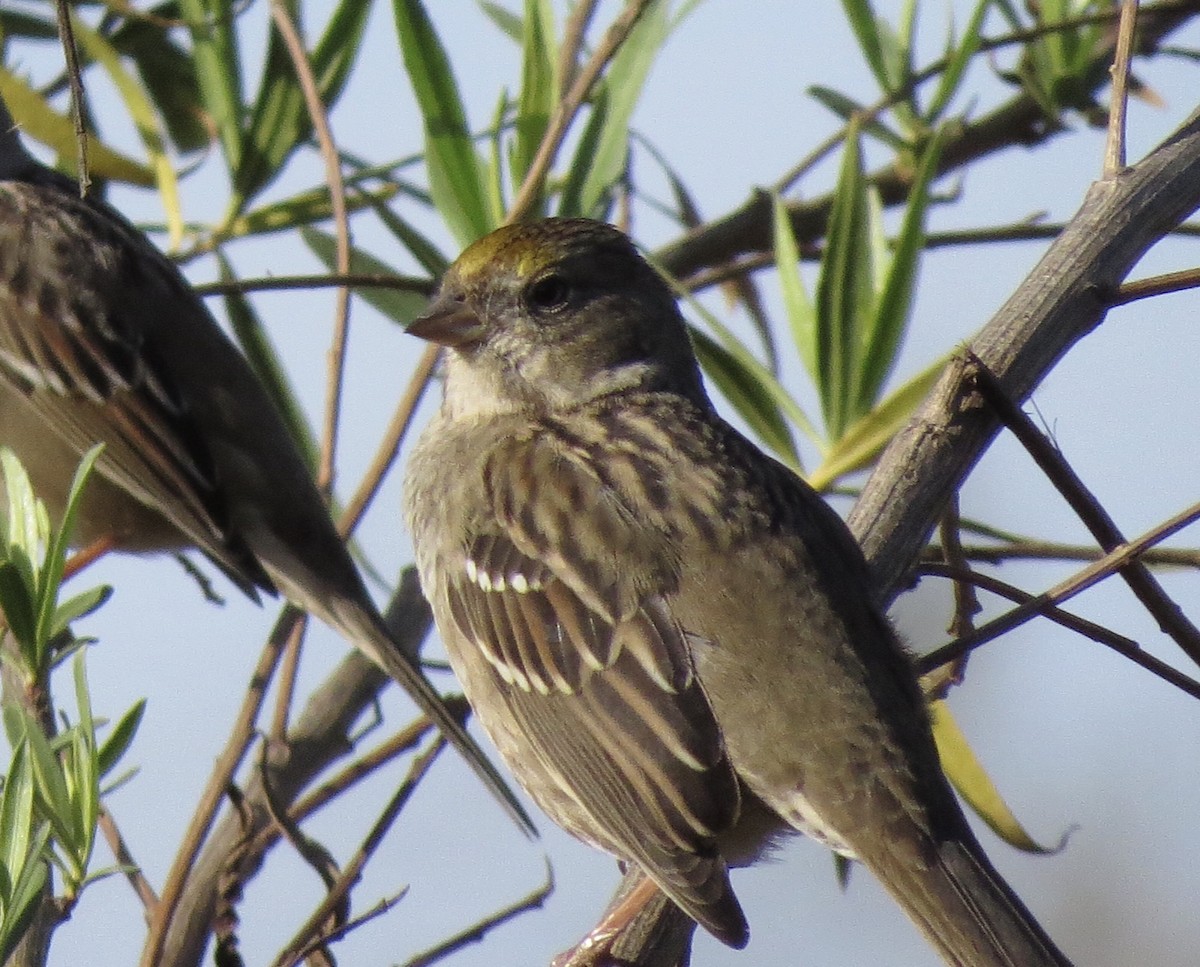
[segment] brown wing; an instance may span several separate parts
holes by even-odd
[[[170,318],[173,325],[216,325],[174,268],[115,213],[100,204],[80,200],[69,182],[40,171],[34,183],[10,181],[0,183],[0,377],[25,397],[53,431],[81,455],[98,442],[105,444],[98,471],[141,503],[158,510],[247,591],[272,584],[251,553],[231,533],[212,458],[169,376],[145,341],[145,318]]]
[[[513,445],[487,472],[496,525],[471,541],[462,573],[452,577],[447,588],[449,609],[458,630],[482,653],[495,673],[494,686],[539,767],[543,790],[528,782],[530,792],[555,819],[579,836],[640,865],[691,916],[730,942],[745,941],[745,923],[730,888],[714,839],[737,818],[738,787],[710,707],[694,673],[688,638],[669,611],[676,573],[662,534],[643,533],[627,509],[585,464],[545,437]]]

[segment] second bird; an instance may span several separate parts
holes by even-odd
[[[791,471],[765,455],[718,416],[706,395],[684,322],[668,288],[620,231],[587,220],[551,220],[501,229],[471,246],[450,269],[431,308],[408,331],[447,347],[444,404],[411,458],[406,501],[421,577],[449,656],[483,725],[520,782],[550,816],[574,835],[642,869],[686,913],[726,945],[745,945],[749,927],[730,885],[728,867],[755,862],[784,831],[799,830],[869,867],[948,963],[965,967],[1037,967],[1068,963],[985,857],[941,771],[922,695],[896,634],[872,604],[865,560],[842,521]]]
[[[75,540],[135,552],[199,548],[246,593],[281,591],[289,600],[325,620],[402,685],[526,829],[529,820],[499,774],[408,655],[403,654],[386,629],[276,408],[250,368],[177,269],[116,211],[101,202],[80,198],[77,184],[36,162],[24,149],[7,110],[0,104],[0,443],[11,447],[26,466],[38,496],[60,515],[78,462],[93,445],[105,444],[77,516]]]

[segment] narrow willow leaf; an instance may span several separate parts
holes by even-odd
[[[39,581],[39,589],[37,636],[40,646],[48,647],[52,639],[56,621],[58,594],[65,570],[65,565],[78,512],[88,480],[104,449],[103,444],[96,444],[85,453],[75,471],[67,497],[62,519],[55,530],[46,553]]]
[[[966,802],[987,825],[1009,844],[1024,852],[1042,854],[1055,852],[1054,848],[1044,846],[1033,839],[1015,817],[975,755],[945,702],[935,700],[930,707],[934,735],[943,768],[954,787]]]
[[[228,170],[232,174],[241,168],[243,162],[244,140],[242,125],[243,96],[241,63],[239,58],[238,5],[234,0],[179,0],[179,9],[190,30],[193,56],[204,104],[221,141]]]
[[[932,127],[939,121],[946,107],[957,93],[967,67],[978,50],[982,39],[982,27],[984,18],[994,0],[978,0],[962,36],[962,41],[955,46],[952,29],[947,39],[946,67],[939,79],[933,95],[924,114],[925,123]]]
[[[853,123],[847,138],[828,229],[826,250],[821,264],[816,302],[818,317],[817,361],[818,385],[828,438],[836,441],[850,422],[862,327],[872,308],[874,286],[867,212],[866,180],[862,167],[859,132]]]
[[[15,747],[0,798],[0,838],[5,885],[3,900],[3,919],[0,923],[0,963],[6,963],[28,927],[47,876],[47,866],[41,855],[46,841],[34,833],[34,780],[28,758],[27,745],[23,740]]]
[[[106,777],[123,757],[131,746],[143,718],[147,703],[144,698],[134,704],[116,723],[107,739],[102,743],[98,751],[99,774]]]
[[[423,117],[431,192],[440,213],[462,247],[496,227],[490,216],[483,167],[475,151],[450,61],[420,0],[392,0],[404,63]]]
[[[871,4],[868,0],[842,0],[842,5],[864,59],[881,88],[889,90],[889,79],[883,53],[878,21]]]
[[[774,253],[775,264],[778,273],[785,312],[794,344],[801,359],[814,383],[818,381],[817,364],[817,323],[816,310],[801,276],[799,247],[794,234],[789,213],[783,200],[777,196],[773,199]]]
[[[234,174],[235,211],[240,211],[245,202],[274,181],[294,152],[306,143],[312,132],[312,122],[292,60],[276,29],[272,27],[261,84],[246,131],[247,151],[242,164]],[[371,0],[342,0],[335,8],[318,43],[309,58],[317,88],[327,112],[336,105],[362,46],[361,41],[372,6]]]
[[[909,140],[902,135],[894,131],[876,117],[867,117],[866,109],[862,104],[839,92],[822,85],[812,85],[807,89],[807,93],[846,123],[856,121],[860,129],[894,150],[900,152],[909,150],[910,145]]]
[[[821,464],[809,476],[808,481],[816,490],[824,490],[845,475],[864,469],[873,463],[884,448],[909,420],[917,407],[927,396],[946,364],[946,359],[942,358],[898,388],[869,413],[855,421],[828,449]]]
[[[429,238],[383,203],[373,206],[378,216],[383,224],[426,272],[435,280],[440,278],[451,262]],[[432,282],[429,293],[432,294]]]
[[[14,749],[0,795],[0,862],[9,874],[10,890],[13,874],[19,871],[26,859],[32,836],[34,788],[33,776],[28,761],[27,744],[21,740]]]
[[[503,221],[507,208],[504,179],[504,144],[507,132],[507,123],[510,106],[509,92],[504,87],[499,94],[490,129],[490,135],[487,139],[489,148],[488,157],[483,176],[487,194],[487,200],[490,220],[497,224]],[[532,215],[541,215],[540,198],[531,211]],[[512,141],[508,140],[511,155],[513,146]]]
[[[515,139],[512,160],[512,182],[515,188],[522,183],[538,150],[560,96],[556,62],[554,15],[550,0],[525,0],[522,41],[522,81],[515,122]]]
[[[53,622],[49,630],[49,636],[51,640],[66,631],[72,623],[86,617],[100,608],[111,598],[113,591],[111,586],[103,585],[76,594],[59,603],[55,611]]]
[[[20,734],[26,741],[29,751],[36,792],[35,803],[39,814],[50,824],[53,836],[64,850],[74,854],[77,845],[73,815],[72,797],[58,757],[47,738],[25,712],[19,710],[20,720]]]
[[[486,0],[480,0],[478,5],[484,13],[509,39],[518,44],[522,42],[524,27],[522,19],[500,4]]]
[[[773,394],[761,372],[757,373],[747,367],[732,353],[701,330],[692,328],[692,338],[697,356],[705,372],[713,381],[722,395],[746,423],[752,433],[760,439],[768,449],[793,468],[799,468],[799,459],[787,422],[783,417]]]
[[[629,148],[629,123],[636,105],[642,93],[647,76],[671,30],[666,0],[652,0],[614,58],[600,86],[603,91],[603,106],[589,122],[589,132],[575,154],[564,190],[560,214],[597,215],[604,199],[626,170]],[[595,130],[590,123],[598,118]],[[588,153],[583,153],[586,140]]]
[[[222,237],[235,238],[258,236],[291,230],[317,222],[328,220],[332,215],[331,195],[327,186],[321,186],[255,209],[233,220],[226,226]],[[351,214],[380,202],[392,199],[403,192],[403,188],[395,184],[386,184],[369,192],[361,191],[349,195],[346,200],[347,211]],[[425,201],[424,194],[413,192],[419,200]]]
[[[267,331],[252,302],[242,293],[233,288],[224,297],[226,312],[231,328],[239,346],[253,370],[279,411],[288,430],[311,472],[317,467],[319,449],[303,408]],[[217,252],[219,279],[224,283],[236,283],[237,278],[232,266],[222,253]]]
[[[54,150],[73,171],[75,164],[77,145],[73,122],[67,117],[56,112],[45,98],[22,79],[0,65],[0,94],[23,133]],[[155,173],[144,164],[121,153],[93,136],[88,141],[89,164],[93,175],[146,187],[155,185]]]
[[[403,288],[399,285],[395,288],[367,287],[352,290],[361,298],[385,316],[403,326],[415,319],[427,307],[429,296],[427,288]],[[354,248],[351,252],[351,272],[355,274],[392,276],[400,283],[404,278],[395,268],[364,251]],[[330,266],[335,256],[334,239],[330,235],[314,228],[301,229],[301,237],[318,258]]]
[[[125,17],[110,37],[111,44],[125,56],[132,60],[151,100],[163,122],[172,143],[179,152],[188,153],[205,148],[213,141],[213,133],[203,122],[203,102],[195,63],[190,55],[174,40],[169,22],[146,17]]]
[[[867,330],[859,372],[860,378],[856,404],[857,413],[867,412],[876,403],[885,380],[893,367],[909,323],[920,264],[925,244],[925,221],[930,199],[930,186],[936,174],[948,131],[943,128],[928,143],[918,166],[903,219],[895,240],[879,296]]]
[[[79,723],[73,731],[74,747],[72,778],[75,789],[74,801],[77,838],[76,865],[81,882],[92,859],[100,807],[99,770],[95,732],[96,726],[86,674],[85,652],[81,650],[74,659],[73,674]]]

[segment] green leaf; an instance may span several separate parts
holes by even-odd
[[[98,757],[99,774],[106,777],[126,754],[131,745],[144,716],[147,702],[144,698],[137,702],[118,720],[111,733],[99,748]]]
[[[884,382],[894,365],[909,322],[919,268],[925,245],[925,220],[930,198],[930,186],[935,176],[947,135],[944,128],[926,146],[909,193],[908,204],[889,259],[881,288],[863,342],[862,356],[858,371],[858,385],[854,409],[855,415],[866,412],[876,403]]]
[[[801,274],[799,248],[792,228],[790,215],[783,200],[776,195],[773,200],[774,256],[780,284],[784,308],[794,343],[801,359],[814,382],[818,381],[817,364],[817,320],[815,307],[810,299]]]
[[[74,170],[77,152],[76,137],[72,120],[56,112],[45,98],[6,68],[0,66],[0,94],[23,133],[54,150],[70,170]],[[88,141],[89,163],[92,175],[147,187],[155,184],[155,173],[146,165],[121,153],[93,136]]]
[[[312,132],[312,122],[292,60],[277,30],[272,26],[262,81],[246,133],[247,152],[233,179],[237,198],[235,210],[240,211],[244,203],[274,181],[295,151],[306,143]],[[334,9],[320,40],[308,58],[321,100],[328,113],[336,105],[362,46],[362,38],[372,7],[372,0],[341,0]],[[298,10],[298,4],[292,2],[293,16]]]
[[[39,814],[50,824],[53,836],[66,851],[73,854],[77,845],[75,825],[73,818],[74,809],[68,784],[58,758],[38,724],[30,719],[27,713],[15,706],[5,707],[5,714],[16,718],[10,730],[25,740],[28,746],[36,793],[35,800]]]
[[[612,61],[594,97],[593,111],[568,172],[558,214],[593,216],[601,214],[602,204],[613,186],[625,173],[629,149],[629,122],[643,90],[646,78],[672,28],[665,0],[652,0]]]
[[[838,440],[853,417],[854,390],[859,359],[860,331],[872,308],[875,271],[872,263],[867,201],[866,179],[862,168],[859,133],[853,123],[847,139],[828,229],[826,250],[821,264],[816,301],[818,317],[817,361],[818,387],[829,440]]]
[[[147,17],[126,17],[109,37],[114,48],[133,61],[147,93],[163,121],[172,142],[180,152],[193,152],[207,147],[212,142],[212,132],[202,123],[203,103],[194,60],[173,38],[168,21]]]
[[[31,840],[33,821],[34,782],[28,759],[27,744],[22,740],[14,748],[8,772],[4,779],[3,788],[0,792],[0,863],[6,872],[11,889],[12,874],[18,871],[26,860]]]
[[[926,397],[944,368],[947,360],[943,357],[909,380],[886,398],[869,413],[856,420],[828,449],[821,464],[807,478],[813,489],[824,490],[843,476],[865,468],[873,463],[883,449],[908,422],[916,408]]]
[[[522,83],[515,122],[515,140],[512,158],[512,180],[515,188],[522,183],[538,150],[560,97],[556,58],[553,8],[549,0],[525,0],[522,40]]]
[[[352,290],[358,295],[384,315],[402,325],[406,325],[418,316],[427,306],[429,295],[426,291],[370,287]],[[355,274],[393,276],[399,281],[403,278],[393,267],[364,251],[354,248],[351,253],[351,272]],[[329,265],[334,256],[334,240],[330,235],[313,228],[301,230],[301,237],[317,257]]]
[[[244,153],[244,136],[242,126],[242,106],[244,102],[237,30],[239,6],[235,0],[179,0],[179,8],[191,32],[193,58],[204,104],[221,141],[230,176],[242,167]]]
[[[798,467],[799,459],[787,422],[782,415],[776,401],[777,391],[773,393],[768,380],[774,381],[765,370],[756,371],[746,366],[731,352],[701,330],[692,327],[691,333],[697,357],[706,374],[712,379],[720,392],[756,436],[773,452],[792,467]]]
[[[978,0],[960,43],[955,47],[952,32],[947,39],[947,66],[940,76],[936,89],[924,114],[926,124],[932,126],[939,120],[946,106],[957,93],[967,67],[978,50],[982,37],[982,28],[984,17],[992,5],[993,0]]]
[[[287,231],[332,218],[331,196],[327,186],[320,186],[279,201],[264,205],[234,219],[225,226],[222,237],[237,238],[258,236]],[[347,211],[351,214],[394,197],[402,191],[400,187],[388,184],[372,192],[357,192],[347,197]]]
[[[879,23],[869,0],[842,0],[842,5],[857,42],[865,60],[880,87],[886,91],[890,91],[890,80],[884,58],[882,42],[879,31]]]
[[[85,652],[81,650],[76,656],[73,664],[74,680],[79,723],[71,732],[73,751],[70,760],[72,767],[70,774],[74,791],[75,817],[78,845],[74,862],[80,875],[75,886],[81,885],[92,857],[100,807],[99,777],[100,771],[95,731],[96,725],[92,710],[90,692],[86,675]]]
[[[40,648],[48,647],[52,639],[57,617],[57,597],[65,569],[65,564],[70,545],[70,540],[88,479],[105,446],[98,443],[85,453],[75,472],[64,509],[62,520],[53,534],[38,582],[38,595],[37,638]]]
[[[860,129],[894,150],[900,152],[907,151],[910,146],[909,140],[900,134],[892,130],[876,117],[863,120],[867,113],[866,108],[858,102],[839,92],[821,85],[812,85],[807,90],[810,95],[846,123],[857,121]]]
[[[112,595],[112,586],[103,585],[82,592],[71,597],[57,606],[53,624],[50,629],[49,640],[53,640],[68,629],[71,623],[90,615],[104,605]]]
[[[522,19],[498,3],[480,0],[479,7],[492,22],[507,36],[515,43],[519,44],[522,42],[524,27]]]
[[[930,705],[934,736],[943,768],[951,782],[964,800],[990,828],[1011,845],[1025,852],[1039,854],[1052,853],[1054,849],[1040,844],[1031,837],[1016,818],[979,762],[945,702],[937,700]]]
[[[462,247],[496,227],[489,213],[484,167],[475,151],[449,59],[420,0],[392,0],[405,65],[423,118],[431,194],[440,213]]]
[[[3,870],[3,918],[0,922],[0,963],[9,963],[12,952],[22,939],[31,921],[48,874],[47,866],[42,856],[46,841],[44,833],[34,832],[34,802],[35,784],[28,756],[27,742],[21,741],[15,746],[0,798],[0,864]]]

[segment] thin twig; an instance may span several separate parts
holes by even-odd
[[[1126,541],[1113,520],[1060,453],[1033,424],[1023,411],[1013,403],[978,357],[971,355],[971,361],[975,366],[974,383],[983,398],[1022,445],[1104,550],[1109,552]],[[1200,665],[1200,631],[1186,617],[1140,560],[1134,560],[1120,570],[1121,575],[1130,589],[1167,635],[1196,663]]]
[[[1125,283],[1120,286],[1116,294],[1109,302],[1110,306],[1125,305],[1138,300],[1155,296],[1188,290],[1200,287],[1200,269],[1189,269]]]
[[[961,520],[957,493],[950,500],[939,527],[945,564],[956,572],[970,575],[971,571],[966,562],[960,539]],[[969,579],[953,581],[954,612],[948,632],[956,639],[974,631],[974,618],[981,610],[981,606],[974,592],[974,583]],[[950,687],[960,684],[964,675],[968,656],[964,655],[960,660],[941,666],[930,673],[928,683],[922,683],[928,696],[944,698]]]
[[[581,0],[570,14],[565,25],[558,63],[558,72],[560,83],[560,93],[571,88],[576,76],[583,47],[584,38],[598,6],[597,0]]]
[[[958,657],[1042,614],[1047,607],[1063,603],[1105,579],[1138,557],[1146,549],[1166,539],[1200,517],[1200,504],[1195,504],[1130,542],[1118,546],[1095,562],[1049,590],[1031,598],[1023,604],[981,626],[973,633],[939,648],[921,657],[916,664],[918,674],[923,674],[935,667]]]
[[[294,700],[297,679],[307,623],[308,615],[303,614],[296,631],[290,635],[279,666],[278,677],[279,686],[269,734],[271,739],[280,742],[286,740],[291,716],[291,708]]]
[[[302,822],[336,798],[354,787],[364,778],[413,748],[429,731],[431,727],[428,721],[422,717],[409,725],[373,750],[358,758],[295,802],[290,808],[288,814],[293,822]],[[265,853],[278,839],[278,831],[270,826],[260,831],[251,848],[253,852]],[[449,701],[448,705],[455,711],[455,701]]]
[[[292,967],[302,959],[309,950],[323,942],[322,926],[334,910],[341,906],[352,885],[357,882],[366,863],[374,853],[382,839],[408,801],[412,793],[445,745],[445,740],[439,736],[427,751],[414,761],[409,773],[376,822],[358,850],[321,903],[275,961],[275,967]]]
[[[980,563],[999,564],[1016,560],[1095,561],[1104,553],[1094,545],[1079,545],[1037,540],[1014,540],[1000,545],[971,544],[963,545],[963,553],[968,560]],[[1144,553],[1140,559],[1144,564],[1162,568],[1200,568],[1200,548],[1153,548]],[[922,560],[928,562],[939,562],[943,560],[941,547],[934,542],[923,551]]]
[[[160,903],[150,923],[148,936],[140,963],[142,967],[157,967],[168,930],[191,869],[203,843],[215,820],[217,812],[233,776],[253,741],[254,727],[286,641],[300,626],[301,612],[288,605],[280,616],[263,650],[250,682],[248,692],[236,719],[227,744],[217,760],[164,884]]]
[[[625,8],[609,28],[596,51],[580,71],[552,117],[536,154],[508,214],[508,222],[521,221],[533,207],[552,164],[572,122],[603,72],[622,45],[637,22],[650,5],[653,0],[629,0]]]
[[[77,174],[81,199],[88,196],[91,185],[88,151],[88,136],[83,121],[85,99],[78,53],[68,0],[56,0],[55,6],[58,31],[65,58],[70,95],[71,111],[77,148]]]
[[[1122,0],[1114,60],[1111,70],[1112,78],[1112,89],[1103,174],[1104,178],[1113,178],[1126,168],[1126,125],[1130,68],[1138,6],[1137,0]]]
[[[115,859],[123,868],[123,873],[148,914],[152,917],[159,903],[158,896],[136,861],[107,806],[102,803],[98,817],[98,825]]]
[[[338,155],[325,109],[302,40],[283,0],[270,0],[271,17],[289,53],[323,159],[330,196],[336,239],[335,269],[340,274],[349,274],[351,253],[345,187]],[[322,433],[322,446],[316,483],[327,498],[332,494],[349,323],[350,291],[345,286],[338,289],[334,330],[328,354],[328,386]]]
[[[1056,607],[1050,607],[1041,612],[1048,620],[1106,646],[1118,654],[1193,697],[1200,699],[1200,683],[1144,651],[1136,641],[1103,626]],[[921,574],[948,578],[956,582],[969,581],[978,587],[1018,604],[1025,603],[1033,598],[1029,593],[991,576],[975,571],[964,571],[939,563],[928,563],[921,566]]]
[[[553,891],[555,886],[552,867],[546,862],[546,880],[532,892],[510,905],[495,912],[486,918],[406,961],[403,967],[429,967],[471,944],[481,942],[489,931],[530,910],[540,908]]]
[[[200,296],[213,296],[268,291],[314,289],[338,287],[361,288],[376,288],[417,293],[426,296],[432,294],[435,284],[429,279],[386,274],[336,273],[290,276],[274,276],[269,278],[243,279],[227,282],[216,282],[191,286]]]

